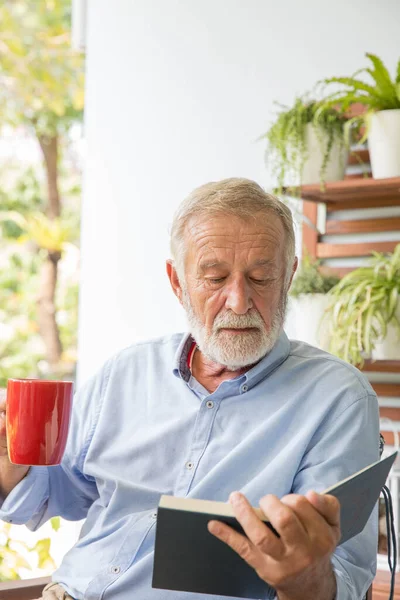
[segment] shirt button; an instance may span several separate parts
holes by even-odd
[[[195,464],[191,461],[188,461],[185,466],[187,466],[185,467],[189,470],[193,469],[194,465]]]
[[[153,519],[156,519],[157,517],[157,512],[155,512],[151,515]]]
[[[119,574],[121,570],[122,569],[118,566],[113,566],[111,569],[112,573],[115,574]]]
[[[246,385],[247,384],[243,385],[241,389],[243,391],[241,392],[246,392],[248,390],[248,386]]]
[[[212,409],[214,405],[213,401],[209,400],[206,404],[207,408],[211,409],[211,407]]]

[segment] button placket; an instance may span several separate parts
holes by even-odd
[[[188,494],[191,488],[199,464],[208,444],[210,431],[213,425],[219,406],[219,399],[211,400],[209,395],[203,398],[200,402],[195,425],[193,432],[192,442],[187,449],[188,452],[186,462],[182,465],[182,469],[180,477],[174,489],[174,494],[184,496]]]

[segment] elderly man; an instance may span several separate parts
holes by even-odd
[[[251,181],[233,178],[200,187],[182,204],[172,224],[171,245],[173,259],[166,262],[171,288],[187,312],[190,333],[174,335],[132,346],[116,355],[77,394],[66,453],[60,466],[24,468],[11,465],[2,450],[0,480],[4,500],[0,517],[8,522],[25,523],[34,530],[55,514],[73,520],[86,518],[79,541],[66,555],[43,598],[73,598],[81,600],[155,600],[200,599],[201,595],[151,589],[156,510],[161,493],[223,501],[230,499],[246,537],[217,522],[208,525],[211,532],[241,555],[276,591],[278,600],[361,600],[372,580],[376,568],[377,522],[372,517],[362,533],[336,549],[340,534],[337,500],[316,493],[378,459],[378,404],[372,388],[358,370],[330,355],[299,341],[289,341],[282,329],[289,286],[297,266],[292,218],[288,208]],[[279,533],[279,539],[257,518],[250,506],[259,504]]]

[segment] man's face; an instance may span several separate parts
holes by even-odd
[[[261,214],[253,220],[248,221],[229,215],[219,215],[210,217],[198,216],[189,222],[186,233],[185,282],[181,282],[182,302],[186,311],[191,331],[200,349],[208,358],[233,370],[256,363],[272,349],[282,329],[285,314],[286,302],[285,276],[286,272],[285,243],[285,232],[279,217],[273,214],[266,216]]]

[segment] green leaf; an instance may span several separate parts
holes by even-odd
[[[362,341],[363,343],[361,347],[365,349],[367,355],[370,355],[372,349],[371,338],[372,340],[371,332],[372,322],[374,310],[374,306],[372,304],[368,310],[366,316],[365,323],[363,329],[363,337]]]
[[[57,531],[60,529],[61,523],[60,517],[52,517],[50,521],[52,529],[55,531]]]
[[[325,80],[324,81],[326,84],[337,83],[344,85],[356,91],[361,91],[366,92],[369,96],[374,97],[378,97],[377,89],[372,86],[360,80],[350,77],[333,77]]]
[[[12,53],[20,57],[24,56],[26,52],[24,46],[21,44],[20,40],[14,37],[12,38],[8,38],[8,39],[4,36],[2,41]]]
[[[370,53],[366,53],[367,58],[372,62],[374,69],[367,69],[367,71],[375,81],[377,89],[382,97],[388,99],[388,102],[391,97],[396,104],[396,97],[394,87],[394,82],[392,82],[390,75],[382,60],[377,56]]]
[[[54,565],[54,562],[50,554],[50,550],[51,542],[50,538],[46,538],[39,540],[36,544],[32,549],[32,551],[36,552],[38,556],[38,567],[42,569],[46,568],[51,565]]]
[[[389,299],[388,313],[388,317],[390,320],[393,316],[397,308],[397,305],[399,301],[399,289],[394,287],[391,291]]]

